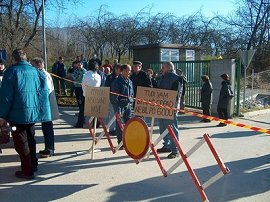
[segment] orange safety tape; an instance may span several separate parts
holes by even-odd
[[[231,121],[222,119],[215,117],[205,115],[195,112],[183,110],[175,108],[171,108],[167,106],[159,104],[145,100],[144,99],[131,97],[113,92],[109,92],[112,94],[120,96],[129,98],[133,98],[135,100],[141,101],[147,104],[164,108],[171,109],[175,111],[181,112],[202,118],[211,120],[223,123],[234,126],[239,127],[240,127],[263,133],[270,134],[270,130],[262,128],[251,126],[244,124]],[[76,83],[82,85],[84,84],[77,82],[64,78],[58,76],[54,74],[50,73],[53,76],[67,81],[72,83]]]

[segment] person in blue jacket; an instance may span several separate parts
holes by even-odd
[[[29,180],[34,178],[34,172],[37,171],[38,161],[36,157],[36,142],[34,137],[35,133],[34,124],[38,122],[45,122],[51,120],[51,116],[49,98],[49,91],[45,74],[37,69],[27,62],[27,58],[25,52],[21,49],[15,49],[12,54],[14,64],[8,68],[3,76],[2,84],[0,90],[0,127],[4,126],[8,123],[12,126],[16,126],[16,131],[12,132],[15,150],[19,154],[21,162],[21,170],[14,173],[16,177]]]
[[[133,102],[133,99],[134,93],[132,81],[128,78],[131,72],[131,66],[127,64],[120,66],[120,74],[112,83],[111,87],[111,91],[120,95],[111,94],[110,100],[113,106],[114,112],[117,113],[121,114],[123,118],[125,124],[131,117],[131,106]],[[118,124],[116,124],[116,134],[118,142],[119,144],[122,140],[122,133],[120,128]],[[123,95],[125,96],[120,96]]]

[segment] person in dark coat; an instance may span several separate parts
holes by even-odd
[[[133,89],[132,81],[128,78],[131,71],[131,69],[130,65],[125,64],[120,67],[120,71],[121,73],[112,83],[111,87],[111,91],[125,96],[123,96],[112,94],[111,95],[110,100],[113,106],[115,114],[116,113],[117,113],[121,114],[124,120],[124,123],[128,123],[126,122],[132,117],[131,110],[131,104],[132,106],[134,92]],[[123,141],[122,140],[122,132],[118,124],[116,124],[116,134],[118,142],[118,144]]]
[[[56,78],[55,81],[56,93],[57,93],[61,94],[66,95],[66,84],[64,79],[62,79],[62,78],[66,78],[67,74],[67,71],[66,66],[65,66],[63,57],[60,56],[58,61],[54,63],[52,69],[52,73],[56,75],[61,78],[58,78]]]
[[[111,86],[114,80],[119,76],[121,72],[120,71],[120,67],[123,65],[119,63],[114,67],[112,74],[108,75],[106,78],[105,85],[106,87],[110,87],[110,92],[112,92]],[[109,114],[108,118],[105,118],[105,123],[108,124],[110,120],[111,120],[114,115],[114,112],[113,108],[112,103],[110,103],[109,110]],[[115,135],[115,130],[116,126],[115,122],[110,126],[109,131],[109,132],[111,135]]]
[[[89,60],[89,63],[97,63],[100,68],[102,64],[102,63],[100,59],[98,58],[96,54],[92,55],[94,56]]]
[[[231,88],[231,84],[229,79],[229,75],[227,74],[222,74],[221,77],[223,80],[221,84],[222,86],[220,92],[219,99],[217,107],[217,111],[220,119],[228,120],[228,109],[229,103],[233,96],[232,93],[233,95]],[[224,123],[220,123],[216,126],[218,127],[222,127],[228,125]]]
[[[132,75],[130,77],[131,82],[132,80],[134,92],[134,97],[136,97],[137,87],[138,86],[148,87],[152,87],[151,79],[150,78],[146,72],[142,70],[142,63],[139,61],[135,61],[133,62],[132,71]]]
[[[177,109],[178,109],[182,110],[177,113],[179,114],[185,114],[184,109],[185,111],[185,95],[187,83],[187,79],[183,73],[183,71],[181,69],[177,69],[176,72],[177,76],[178,74],[180,78],[180,83],[182,86],[182,93],[180,97],[181,97],[178,104]]]
[[[202,86],[201,91],[201,97],[200,101],[202,104],[203,115],[207,115],[210,116],[211,114],[212,95],[213,88],[208,76],[206,75],[202,75],[201,78],[204,83]],[[211,122],[211,120],[205,118],[200,121],[202,122]]]

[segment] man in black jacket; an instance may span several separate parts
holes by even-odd
[[[213,88],[208,76],[206,75],[202,75],[201,78],[204,83],[201,89],[201,98],[200,100],[202,104],[203,115],[207,115],[210,116],[211,114],[212,95]],[[203,119],[200,121],[205,123],[207,122],[211,122],[211,120],[207,119]]]
[[[229,79],[229,75],[227,74],[222,74],[221,77],[223,80],[221,84],[222,86],[220,90],[219,101],[218,100],[217,111],[220,119],[228,120],[228,109],[229,103],[231,100],[233,96],[233,93],[231,88],[231,84]],[[226,123],[222,123],[222,122],[218,124],[217,127],[222,127],[227,125]]]
[[[148,87],[152,87],[151,79],[150,78],[146,72],[142,70],[142,63],[139,61],[135,61],[133,62],[132,71],[132,76],[131,74],[130,79],[132,82],[133,83],[134,97],[136,97],[137,87],[138,86]]]

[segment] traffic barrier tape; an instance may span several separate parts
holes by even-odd
[[[252,130],[253,131],[255,131],[263,133],[270,134],[270,130],[258,127],[246,125],[241,123],[235,122],[228,120],[226,120],[211,116],[201,114],[197,112],[194,112],[180,109],[168,107],[169,106],[159,104],[139,98],[132,97],[120,94],[114,92],[110,92],[111,94],[133,99],[136,100],[155,106],[162,107],[160,108],[165,108],[176,111],[177,112],[183,112],[187,114],[201,118],[219,122],[234,126]],[[84,84],[74,81],[64,78],[58,76],[52,73],[50,73],[51,75],[60,79],[62,79],[69,82],[78,84],[83,85],[85,85]]]

